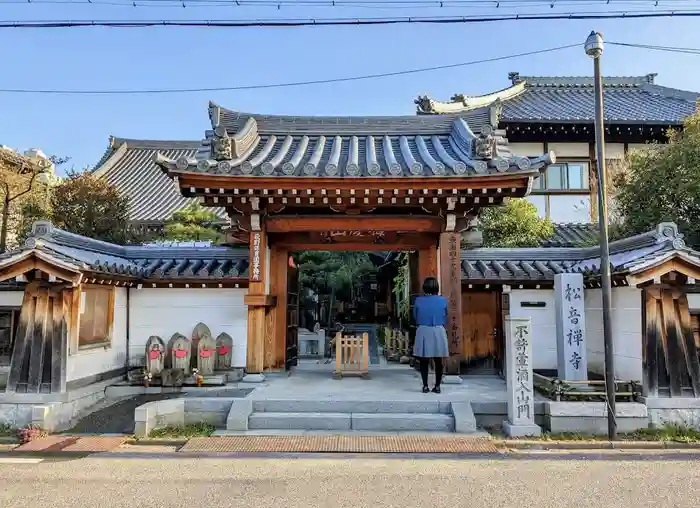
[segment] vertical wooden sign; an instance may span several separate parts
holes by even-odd
[[[264,258],[265,260],[264,251],[265,247],[263,239],[263,233],[259,231],[251,232],[250,251],[250,282],[254,282],[263,281],[262,276],[264,269]]]
[[[441,293],[448,301],[448,318],[447,331],[450,356],[462,355],[462,325],[461,280],[460,237],[459,233],[441,233],[440,238],[440,279]]]
[[[248,373],[262,373],[264,369],[265,357],[265,324],[266,308],[258,303],[248,305],[248,329],[247,352],[247,362],[246,369]],[[259,296],[265,294],[265,273],[266,250],[267,246],[265,231],[251,231],[250,236],[250,252],[249,281],[248,296]]]

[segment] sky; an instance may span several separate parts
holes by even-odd
[[[260,113],[306,115],[414,115],[414,100],[420,93],[447,101],[453,94],[479,95],[508,87],[508,72],[539,76],[578,76],[592,74],[592,63],[583,50],[583,43],[591,30],[601,31],[607,41],[700,48],[700,18],[663,18],[642,20],[510,21],[480,24],[218,29],[196,28],[134,28],[0,29],[1,68],[0,89],[153,89],[239,86],[345,77],[459,63],[578,43],[582,46],[550,53],[465,67],[380,79],[278,89],[143,95],[59,95],[0,93],[0,143],[16,149],[41,148],[46,154],[71,157],[68,167],[94,166],[108,147],[109,136],[146,139],[199,140],[209,127],[207,104],[211,100],[232,110]],[[342,7],[330,8],[276,8],[217,6],[155,7],[129,7],[125,5],[13,3],[0,0],[0,20],[131,19],[222,19],[260,18],[425,16],[507,12],[480,7],[420,10]],[[627,76],[657,73],[657,84],[700,92],[700,56],[606,45],[601,67],[605,75]],[[569,6],[546,6],[518,12],[571,11]]]

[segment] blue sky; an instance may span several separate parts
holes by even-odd
[[[561,21],[516,21],[463,25],[415,25],[265,29],[192,29],[188,28],[12,30],[0,31],[4,73],[0,78],[0,88],[126,89],[234,86],[342,77],[456,63],[576,43],[582,43],[591,29],[601,30],[607,40],[636,43],[700,48],[699,18],[663,19],[639,20]],[[79,96],[0,93],[0,143],[19,149],[37,147],[52,155],[70,156],[76,168],[95,164],[107,147],[108,136],[157,139],[200,139],[208,127],[207,104],[210,99],[228,108],[261,113],[339,115],[414,114],[413,98],[422,93],[446,100],[455,93],[481,94],[506,87],[509,71],[519,71],[523,75],[589,75],[593,66],[580,47],[552,53],[441,71],[356,82],[291,88],[231,92],[119,96]],[[219,7],[158,8],[94,5],[1,4],[0,20],[95,19],[225,19],[285,17],[374,17],[396,15],[453,15],[490,12],[482,8],[416,11],[373,9],[282,9]],[[658,84],[700,92],[700,56],[607,46],[602,68],[605,75],[642,75],[656,71]]]

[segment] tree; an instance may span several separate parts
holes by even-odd
[[[302,288],[308,288],[321,295],[329,297],[329,308],[328,325],[332,323],[332,311],[338,299],[350,300],[354,297],[356,288],[360,286],[363,277],[375,272],[377,268],[366,252],[309,251],[298,254],[297,264],[299,271],[299,283]]]
[[[541,242],[552,235],[554,231],[551,221],[547,218],[540,218],[536,207],[525,199],[511,199],[505,206],[484,208],[479,213],[479,227],[483,234],[484,246],[489,247],[506,247],[510,248],[523,247],[534,247],[539,246]]]
[[[129,198],[121,195],[115,186],[109,183],[106,179],[95,176],[89,169],[82,171],[69,171],[67,177],[51,189],[48,206],[42,207],[36,203],[29,204],[24,208],[27,216],[44,214],[43,218],[49,219],[56,227],[73,233],[108,242],[122,244],[139,242],[140,238],[129,225]]]
[[[686,236],[688,244],[696,247],[700,247],[700,112],[687,119],[682,131],[669,132],[668,144],[652,144],[647,149],[631,152],[626,159],[626,170],[619,173],[614,183],[616,191],[615,199],[617,210],[621,216],[622,228],[626,234],[639,234],[655,228],[660,222],[673,221]]]
[[[222,240],[223,236],[220,231],[215,225],[220,219],[212,210],[208,210],[202,207],[200,203],[196,202],[182,210],[174,212],[164,229],[164,235],[166,239],[178,241],[210,241],[213,243],[218,243]]]
[[[2,205],[0,213],[0,253],[7,249],[8,237],[11,231],[17,233],[21,223],[21,214],[14,222],[20,223],[10,225],[13,210],[22,209],[16,205],[32,198],[40,200],[46,198],[44,194],[46,184],[50,184],[52,165],[58,165],[66,162],[68,158],[59,158],[54,156],[47,159],[34,158],[18,154],[10,150],[0,149],[0,193],[2,197]],[[42,196],[36,196],[38,192]]]

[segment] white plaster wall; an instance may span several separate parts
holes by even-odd
[[[555,143],[548,143],[548,149],[555,152],[558,161],[560,161],[564,158],[569,157],[589,157],[589,143]]]
[[[537,207],[538,215],[541,217],[546,217],[546,201],[547,197],[543,195],[534,195],[530,195],[525,198]]]
[[[615,159],[624,159],[625,155],[624,148],[624,143],[605,143],[605,156],[606,160]],[[594,143],[594,148],[598,149],[597,148]]]
[[[234,343],[233,367],[245,367],[247,339],[247,308],[243,302],[247,289],[144,288],[131,290],[130,301],[130,334],[129,363],[133,366],[143,365],[146,341],[153,335],[161,337],[166,344],[173,334],[180,333],[189,338],[195,326],[201,321],[210,328],[214,338],[224,331],[232,337]]]
[[[628,143],[628,151],[643,150],[649,148],[649,144],[630,143],[629,145]]]
[[[509,147],[514,155],[523,157],[536,156],[541,156],[544,152],[544,143],[530,143],[524,142],[522,143],[509,143]]]
[[[21,307],[23,300],[24,295],[24,291],[0,291],[0,307]]]
[[[510,314],[515,317],[532,317],[533,351],[533,369],[557,369],[557,357],[555,307],[554,290],[542,289],[540,290],[512,290],[510,294]],[[520,302],[543,302],[547,303],[545,307],[522,307]]]
[[[700,312],[700,293],[691,293],[687,295],[688,300],[689,308],[691,312]]]
[[[126,346],[127,312],[126,306],[127,288],[116,288],[113,331],[111,346],[106,348],[98,348],[79,351],[73,355],[69,355],[67,359],[67,382],[114,370],[125,366],[126,360]]]
[[[591,222],[590,218],[591,202],[589,194],[573,195],[552,195],[548,196],[549,202],[549,217],[552,222],[559,223],[587,223]]]
[[[612,322],[615,365],[615,375],[618,379],[642,381],[642,324],[641,289],[626,287],[612,288]],[[585,291],[586,325],[586,334],[588,361],[589,370],[604,375],[604,351],[602,323],[602,293],[600,289],[590,289]]]

